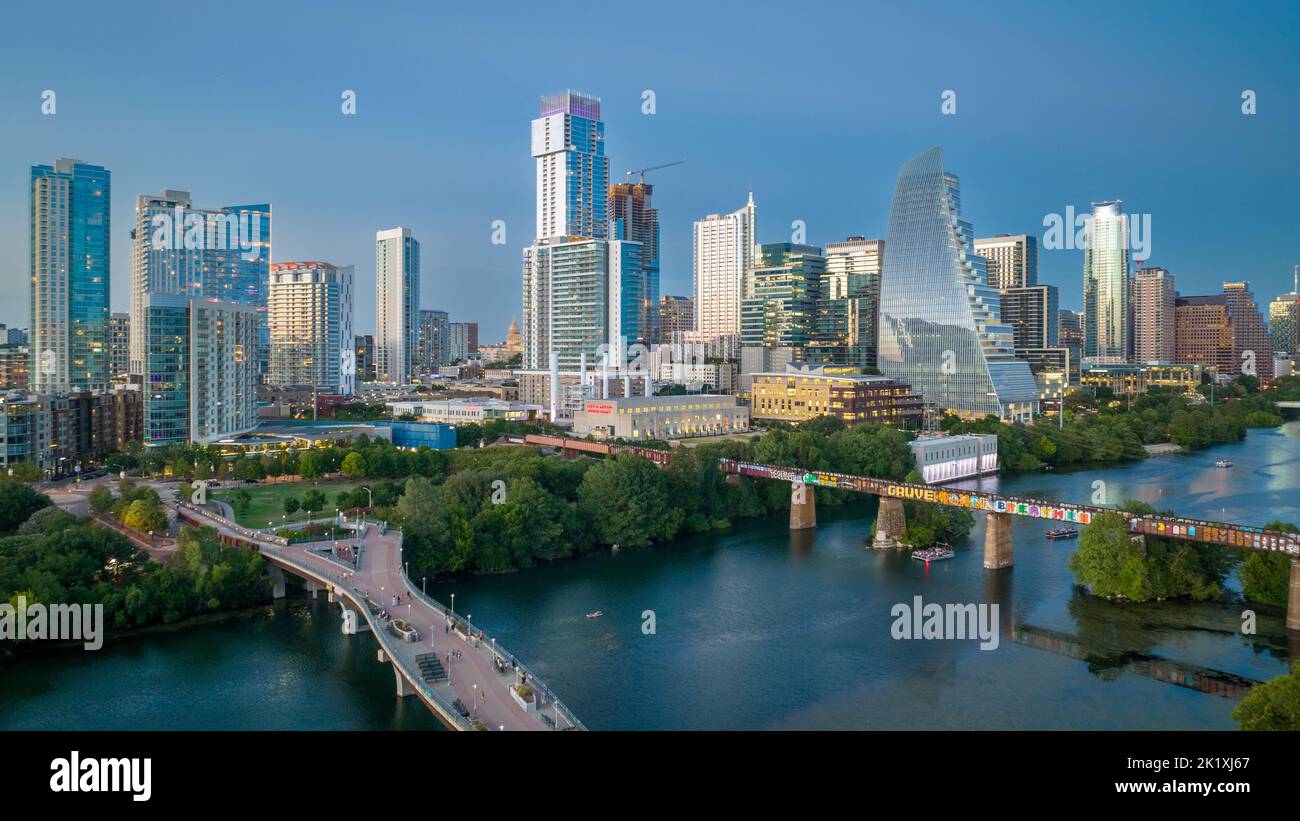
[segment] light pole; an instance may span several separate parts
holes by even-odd
[[[473,685],[474,697],[474,719],[477,720],[477,710],[478,698],[477,694],[478,688],[477,682]]]
[[[373,495],[369,487],[362,487],[361,489],[365,490],[368,494],[368,509],[373,509]]]
[[[426,584],[427,580],[427,576],[422,578],[422,593],[427,596],[427,588]]]

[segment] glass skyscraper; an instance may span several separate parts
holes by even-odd
[[[817,305],[826,265],[826,259],[820,247],[788,243],[769,243],[756,246],[753,253],[752,295],[742,301],[741,341],[743,346],[782,347],[804,348],[813,341]]]
[[[930,404],[972,418],[991,414],[1005,419],[1031,415],[1037,408],[1037,387],[1027,363],[1014,358],[1012,329],[1000,321],[999,292],[988,285],[984,258],[974,253],[972,223],[961,218],[958,178],[944,171],[941,149],[937,146],[906,163],[900,171],[891,209],[881,281],[878,366],[882,373],[907,383]]]
[[[1093,203],[1084,252],[1084,271],[1085,335],[1084,356],[1100,363],[1121,363],[1127,361],[1131,353],[1131,328],[1130,305],[1131,292],[1128,223],[1123,211],[1123,202],[1117,201]]]
[[[59,159],[52,165],[37,165],[31,167],[31,266],[31,378],[34,389],[43,392],[107,387],[110,381],[108,337],[110,270],[110,213],[111,175],[108,169],[73,159]]]
[[[419,310],[420,298],[420,245],[409,228],[400,227],[376,232],[376,377],[379,382],[405,383],[418,373]]]
[[[619,183],[610,186],[609,209],[612,239],[639,243],[641,291],[638,322],[640,340],[648,344],[659,340],[659,310],[660,238],[658,212],[652,205],[653,186],[643,181]],[[616,267],[611,260],[611,271]],[[628,337],[635,342],[636,338]]]

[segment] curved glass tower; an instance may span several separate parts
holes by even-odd
[[[937,146],[906,163],[900,171],[889,220],[881,279],[878,366],[882,373],[908,383],[929,403],[969,418],[992,414],[1002,418],[1028,417],[1037,409],[1037,387],[1027,362],[1014,358],[1013,329],[1001,323],[999,293],[988,286],[985,259],[973,253],[973,230],[970,222],[961,219],[958,177],[944,172],[941,149]]]

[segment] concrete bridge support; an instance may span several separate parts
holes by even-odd
[[[1291,561],[1290,579],[1289,583],[1286,626],[1289,631],[1300,631],[1300,557],[1293,557]]]
[[[387,662],[388,660],[387,656],[384,650],[381,647],[377,652],[377,661],[381,663]]]
[[[985,530],[984,561],[985,569],[997,569],[1009,567],[1013,564],[1013,555],[1011,514],[1005,513],[987,513]]]
[[[341,632],[345,635],[352,635],[369,630],[369,624],[361,614],[347,603],[340,601],[342,620]]]
[[[800,482],[793,482],[792,487],[790,507],[789,529],[794,530],[816,528],[816,513],[814,493],[814,487]]]
[[[274,565],[270,565],[268,569],[269,574],[273,582],[273,598],[278,600],[286,597],[286,581],[283,569]]]
[[[391,666],[394,672],[396,681],[396,694],[399,698],[416,694],[415,690],[409,683],[401,673],[397,665],[395,664]]]
[[[311,598],[315,599],[323,587],[319,582],[309,579],[305,583],[306,591]]]
[[[881,496],[879,502],[879,507],[877,515],[875,537],[870,546],[874,549],[897,549],[901,544],[900,540],[906,529],[906,522],[902,499],[885,497]]]
[[[335,603],[335,595],[333,586],[327,587],[327,601],[331,604]]]

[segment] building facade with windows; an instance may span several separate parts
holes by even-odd
[[[355,337],[353,333],[354,267],[312,261],[274,263],[270,273],[269,323],[271,338],[271,361],[267,382],[276,386],[312,386],[325,393],[346,396],[354,394],[356,377]]]
[[[749,430],[749,409],[740,404],[734,395],[698,395],[632,397],[628,398],[588,399],[574,416],[574,432],[581,436],[591,435],[602,439],[647,440],[662,440],[721,435]]]
[[[800,422],[821,416],[834,416],[849,424],[872,423],[911,427],[919,425],[923,415],[923,400],[908,385],[890,377],[861,375],[849,372],[837,373],[835,368],[822,367],[806,368],[791,366],[784,372],[753,373],[750,391],[751,412],[753,419],[769,419],[788,422]]]

